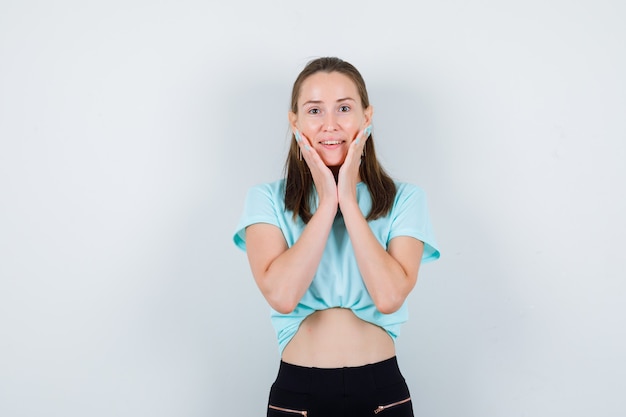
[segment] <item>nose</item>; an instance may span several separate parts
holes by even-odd
[[[337,130],[337,126],[336,119],[335,115],[331,112],[330,112],[325,115],[324,122],[324,131],[333,131]]]

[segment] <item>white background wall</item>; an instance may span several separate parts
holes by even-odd
[[[337,55],[355,64],[365,76],[376,111],[374,132],[382,162],[395,178],[420,184],[427,192],[443,259],[425,266],[410,300],[412,316],[398,341],[398,354],[420,416],[512,417],[519,416],[624,416],[626,251],[626,168],[626,5],[620,0],[439,1],[433,2],[320,1],[316,2],[195,1],[0,1],[0,415],[4,417],[41,416],[262,416],[279,359],[267,307],[254,284],[245,257],[230,241],[248,186],[280,177],[287,148],[287,111],[292,80],[311,57]]]

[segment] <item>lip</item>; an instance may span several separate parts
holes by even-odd
[[[336,147],[345,143],[346,142],[345,140],[337,139],[325,139],[318,142],[321,145],[325,147]]]

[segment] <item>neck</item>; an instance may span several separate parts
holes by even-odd
[[[336,183],[338,183],[338,179],[340,167],[329,167],[334,176]],[[357,183],[362,182],[362,180],[359,173],[359,175],[357,177]]]

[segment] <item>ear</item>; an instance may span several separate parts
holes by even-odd
[[[372,123],[373,113],[374,110],[372,105],[369,105],[364,111],[365,121],[364,125],[367,126],[368,126]]]
[[[297,114],[292,111],[289,111],[288,114],[289,123],[292,131],[293,132],[295,133],[296,130],[298,130],[297,125]]]

